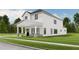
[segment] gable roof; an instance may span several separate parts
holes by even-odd
[[[27,12],[30,14],[33,14],[38,12],[42,12],[49,15],[50,16],[54,17],[60,20],[63,20],[61,18],[57,17],[57,16],[50,13],[44,10],[40,9],[36,10],[32,12],[27,11],[26,10],[22,16],[22,18],[25,14]]]
[[[25,11],[22,16],[23,17],[26,13],[33,14],[38,12],[42,12],[48,15],[56,18],[62,21],[63,21],[63,20],[55,15],[51,14],[44,10],[40,9],[34,11],[33,12]],[[16,24],[18,24],[24,21],[25,20],[21,20],[21,21]]]
[[[22,20],[17,23],[13,25],[16,25],[24,21],[25,20]]]
[[[27,11],[25,11],[22,16],[22,17],[27,13],[31,14],[31,12]]]

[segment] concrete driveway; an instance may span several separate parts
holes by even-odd
[[[34,48],[32,47],[19,45],[13,44],[4,43],[0,42],[0,50],[40,50],[38,48]]]

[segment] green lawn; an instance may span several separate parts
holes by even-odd
[[[41,41],[54,42],[62,43],[71,44],[79,45],[79,34],[77,33],[72,33],[62,36],[56,36],[52,37],[54,36],[50,37],[19,37],[25,40],[37,40]],[[12,43],[25,45],[39,48],[46,49],[60,50],[79,50],[79,48],[77,47],[69,47],[65,46],[53,45],[43,44],[30,42],[17,40],[13,40],[7,39],[8,40],[4,39],[0,39],[1,42],[7,42]],[[3,36],[12,38],[16,38],[18,36],[15,34],[0,34],[0,36]]]
[[[31,40],[36,40],[41,41],[54,42],[59,43],[72,44],[79,45],[79,33],[69,33],[69,34],[61,36],[57,36],[45,37],[22,37],[20,38]]]
[[[26,40],[33,40],[44,41],[51,42],[64,43],[71,44],[75,44],[79,45],[79,33],[69,33],[69,34],[61,36],[57,36],[45,37],[19,37]],[[12,38],[16,38],[18,36],[15,34],[8,34],[2,33],[4,34],[0,34],[0,36],[3,36]]]
[[[0,36],[11,37],[12,38],[16,38],[17,36],[17,34],[13,33],[0,33]]]
[[[17,44],[28,46],[39,48],[47,50],[79,50],[79,47],[69,47],[65,46],[53,45],[43,44],[31,42],[23,41],[17,40],[5,39],[0,39],[0,42],[4,42]]]

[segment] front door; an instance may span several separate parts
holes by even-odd
[[[29,36],[29,29],[27,29],[27,36]]]

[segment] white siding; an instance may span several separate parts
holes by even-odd
[[[23,17],[23,20],[30,20],[31,17],[29,13],[27,12],[26,12]],[[25,19],[25,16],[27,16],[27,19]]]
[[[46,35],[43,34],[43,32],[42,33],[44,36],[49,36],[54,35],[49,32],[51,32],[50,29],[52,28],[53,29],[57,29],[58,30],[58,34],[54,34],[56,35],[61,35],[66,33],[65,31],[64,33],[63,21],[54,17],[51,17],[51,16],[41,12],[39,12],[38,15],[38,20],[35,21],[37,21],[43,23],[43,28],[46,28],[47,33],[46,34]],[[32,18],[33,16],[32,20],[35,20],[34,18],[35,16],[34,17],[35,13],[34,15],[33,13]],[[58,21],[57,22],[57,24],[54,24],[54,20]],[[59,31],[62,30],[62,32]],[[45,30],[41,30],[43,31]]]
[[[30,20],[39,22],[43,24],[42,28],[41,26],[40,29],[40,34],[42,34],[43,36],[47,36],[58,35],[62,35],[67,33],[67,29],[63,27],[63,21],[59,19],[54,17],[42,12],[38,12],[36,13],[31,14],[27,13],[23,16],[23,18],[25,21],[21,22],[23,23],[18,24],[18,26],[25,25],[26,24],[25,15],[26,16],[29,18],[26,20]],[[54,29],[57,29],[58,31],[58,33],[56,34],[54,34]],[[35,14],[38,14],[38,19],[36,21],[35,18]],[[46,27],[46,35],[44,35],[44,27],[45,29]],[[53,30],[53,34],[51,34],[51,27]],[[54,25],[54,21],[55,19],[57,23],[55,24]],[[60,31],[61,30],[63,31]]]

